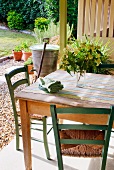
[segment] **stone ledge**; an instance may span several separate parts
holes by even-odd
[[[12,56],[4,56],[6,57],[1,57],[0,59],[0,63],[1,63],[6,60],[8,59],[12,59],[14,57]]]

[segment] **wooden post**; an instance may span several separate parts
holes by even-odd
[[[66,47],[67,33],[67,0],[60,0],[60,5],[59,3],[60,9],[60,13],[59,11],[60,15],[60,58],[62,55],[64,47]]]

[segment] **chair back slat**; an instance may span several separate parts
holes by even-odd
[[[109,64],[105,63],[107,64],[104,63],[102,64],[101,64],[98,66],[97,73],[101,73],[102,70],[105,69],[105,71],[108,71],[108,74],[114,74],[114,64],[110,63],[112,64]]]
[[[23,67],[20,67],[10,71],[8,74],[9,79],[11,79],[14,75],[24,72],[26,72],[26,67],[22,66]],[[6,74],[7,74],[7,73],[6,72]]]
[[[23,84],[25,84],[29,85],[28,82],[28,80],[26,79],[23,79],[19,80],[12,85],[13,90],[14,90],[19,86]]]
[[[105,141],[103,140],[84,140],[86,139],[82,140],[79,140],[75,139],[77,140],[73,139],[60,139],[61,144],[90,144],[103,145],[105,144]]]
[[[58,124],[58,128],[59,130],[64,129],[74,129],[81,130],[79,129],[84,130],[91,130],[89,129],[94,130],[107,130],[108,129],[108,125],[98,125],[100,126],[94,125],[90,125],[86,124],[88,125],[84,124],[86,125],[81,124],[77,125],[73,124],[72,125],[68,124]]]
[[[76,107],[72,108],[74,107],[68,107],[70,108],[65,109],[67,108],[56,108],[56,112],[62,114],[70,114],[68,113],[73,114],[80,114],[78,113],[83,114],[110,114],[110,109],[102,108],[79,108],[81,107],[75,108]]]
[[[114,68],[114,64],[108,64],[102,63],[104,64],[100,64],[99,67],[100,68]]]

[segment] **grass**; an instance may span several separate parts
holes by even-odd
[[[34,32],[35,36],[33,36],[29,34],[21,33],[16,31],[6,30],[1,30],[0,28],[0,57],[8,56],[11,55],[12,51],[13,50],[15,46],[19,45],[23,42],[29,42],[29,44],[34,45],[32,44],[38,43],[42,43],[43,38],[47,37],[50,38],[54,36],[59,35],[59,26],[60,28],[59,22],[56,26],[53,22],[51,22],[48,27],[49,27],[48,30],[44,31],[45,32],[41,32],[37,29],[34,29]],[[68,26],[70,25],[67,25],[67,38],[71,36],[72,30],[73,29]]]
[[[16,45],[20,45],[19,44],[25,41],[30,43],[32,46],[35,42],[36,44],[36,40],[34,36],[28,34],[16,32],[8,30],[0,30],[0,57],[8,56],[11,55],[12,51]]]

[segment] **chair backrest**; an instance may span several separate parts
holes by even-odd
[[[101,65],[100,63],[99,68],[114,68],[114,64],[109,64],[105,63],[107,64],[104,63],[102,64]]]
[[[17,115],[16,104],[14,95],[14,91],[16,90],[16,88],[23,84],[27,84],[28,85],[30,84],[29,79],[28,68],[27,66],[23,66],[19,68],[17,68],[13,70],[8,73],[5,74],[5,76],[8,87],[11,99],[11,101],[13,109],[15,121],[15,125],[18,121]],[[17,80],[12,80],[12,78],[16,75],[18,76],[18,80],[16,79]],[[24,73],[24,77],[19,75],[21,74],[19,73]]]
[[[109,144],[110,137],[112,125],[113,124],[114,112],[114,107],[108,108],[110,109],[100,108],[79,108],[75,107],[67,108],[56,108],[56,106],[54,105],[52,105],[50,106],[52,119],[54,132],[56,147],[58,159],[58,165],[62,167],[61,170],[64,168],[62,166],[60,162],[62,161],[60,157],[61,157],[61,149],[62,145],[67,144],[71,145],[71,144],[75,145],[73,144],[79,145],[77,144],[82,144],[91,145],[89,144],[96,145],[103,145],[103,153],[102,170],[106,169],[105,168],[106,161],[108,148]],[[92,114],[96,114],[97,117],[97,114],[104,114],[109,116],[106,125],[101,125],[77,124],[77,122],[72,124],[64,124],[66,123],[60,124],[58,121],[58,115],[60,115],[61,114],[67,114],[67,116],[73,114],[83,114],[86,116]],[[101,140],[98,136],[98,139],[92,139],[91,141],[91,138],[86,139],[79,137],[81,138],[76,137],[76,136],[80,136],[78,131],[78,135],[74,135],[75,137],[72,140],[70,136],[68,139],[68,136],[63,139],[63,136],[61,140],[60,131],[65,130],[70,130],[68,129],[73,130],[78,130],[76,131],[82,130],[80,131],[84,130],[86,132],[90,130],[94,131],[98,130],[97,131],[101,132],[101,131],[105,132],[105,134],[103,138]],[[71,131],[70,133],[72,133]],[[82,136],[82,134],[80,135]]]
[[[114,0],[79,0],[78,3],[78,23],[77,34],[77,38],[81,39],[85,39],[85,35],[87,35],[90,39],[93,38],[93,37],[98,39],[99,36],[100,40],[101,41],[105,44],[108,42],[109,42],[110,50],[110,56],[113,61],[114,59],[114,52],[113,48],[114,44],[114,7]]]
[[[101,64],[98,66],[97,73],[102,73],[102,70],[104,74],[105,73],[108,74],[106,73],[110,74],[114,74],[114,64],[113,63],[109,64],[108,63],[105,63]],[[104,69],[105,69],[105,70],[104,71]]]

